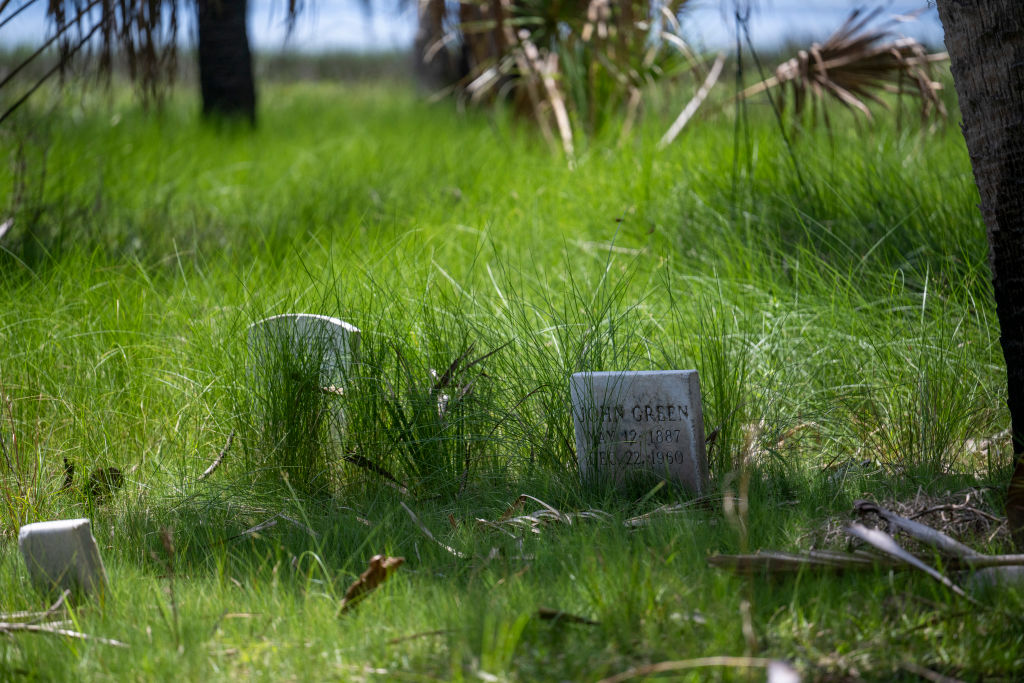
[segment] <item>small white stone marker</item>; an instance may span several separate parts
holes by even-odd
[[[262,319],[248,327],[248,345],[256,360],[272,358],[275,351],[287,349],[298,351],[304,348],[321,354],[321,380],[327,388],[340,388],[345,373],[352,359],[358,355],[360,340],[360,330],[354,326],[337,318],[314,314],[282,314]]]
[[[675,370],[671,371],[586,372],[572,374],[570,386],[579,467],[583,478],[604,478],[618,485],[637,478],[656,477],[678,482],[694,494],[701,495],[708,489],[708,470],[705,446],[699,377],[696,370]]]
[[[60,520],[27,524],[21,527],[19,533],[19,548],[26,562],[33,583],[43,590],[58,589],[80,589],[88,593],[99,592],[107,586],[107,576],[88,518]]]

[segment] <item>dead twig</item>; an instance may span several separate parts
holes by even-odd
[[[19,622],[12,623],[0,622],[0,634],[10,634],[18,632],[41,633],[55,635],[84,640],[94,641],[103,644],[119,647],[128,647],[128,644],[117,640],[96,636],[81,632],[61,628],[45,623],[40,624]]]
[[[633,668],[616,675],[601,679],[598,683],[615,683],[649,675],[659,673],[700,668],[718,667],[739,668],[768,668],[774,660],[765,658],[726,656],[713,656],[685,660],[667,661]]]
[[[937,570],[927,565],[923,561],[902,548],[891,536],[877,529],[869,529],[857,523],[853,523],[847,529],[847,533],[863,541],[883,553],[900,560],[926,574],[946,587],[957,595],[966,599],[972,603],[977,604],[965,591]]]
[[[945,534],[928,526],[897,515],[873,502],[860,500],[855,502],[854,507],[858,514],[874,513],[886,521],[889,526],[890,532],[902,531],[912,538],[949,556],[962,558],[979,555],[976,551]]]
[[[70,594],[70,589],[65,589],[54,603],[46,610],[42,612],[34,612],[26,611],[0,615],[0,622],[9,622],[13,620],[26,619],[30,619],[32,623],[37,623],[42,621],[53,615],[64,605],[65,601]]]
[[[211,475],[221,464],[225,456],[232,445],[236,430],[232,429],[227,439],[225,444],[209,467],[197,478],[197,482],[203,481]]]
[[[913,520],[937,512],[969,512],[985,518],[997,524],[1001,524],[1006,520],[987,512],[967,504],[947,504],[934,506],[921,511],[909,516],[907,519]]]
[[[461,559],[469,559],[468,555],[457,550],[445,544],[438,540],[405,503],[400,501],[400,505],[409,515],[412,520],[425,535],[436,544],[454,556]]]

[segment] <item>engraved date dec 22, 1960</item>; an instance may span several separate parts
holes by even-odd
[[[700,401],[699,380],[695,371],[611,372],[578,373],[572,376],[573,408],[581,473],[586,477],[596,471],[609,475],[616,481],[624,481],[628,472],[645,472],[674,479],[695,492],[703,492],[707,483],[707,469],[703,438],[703,419]]]

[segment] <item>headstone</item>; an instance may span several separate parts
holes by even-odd
[[[592,372],[577,373],[571,376],[571,395],[579,466],[584,479],[608,480],[619,486],[632,481],[659,478],[677,482],[696,495],[701,495],[709,489],[699,377],[696,370],[666,371]]]
[[[340,389],[346,371],[353,358],[357,356],[360,342],[360,330],[354,326],[337,318],[314,314],[282,314],[263,319],[248,326],[248,346],[257,363],[273,362],[273,353],[316,354],[319,360],[321,379],[324,388]]]
[[[81,590],[88,593],[100,592],[107,584],[107,576],[96,542],[91,533],[90,520],[86,518],[33,523],[22,526],[19,532],[19,548],[25,560],[33,583],[43,590],[60,589]]]

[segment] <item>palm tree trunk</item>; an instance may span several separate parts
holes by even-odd
[[[247,0],[197,0],[198,20],[198,55],[203,112],[206,117],[244,118],[255,124],[255,90],[250,49],[247,34]]]
[[[1024,440],[1024,2],[1020,0],[939,0],[938,7],[963,120],[962,127],[981,199],[980,207],[988,230],[993,287],[1001,333],[1000,340],[1007,367],[1008,397],[1014,456],[1017,461],[1007,497],[1007,514],[1016,545],[1024,547]]]

